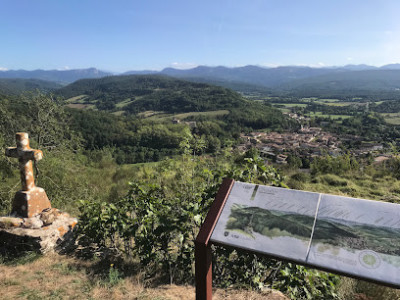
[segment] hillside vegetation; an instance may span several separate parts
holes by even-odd
[[[63,86],[52,81],[48,81],[37,79],[29,79],[9,78],[5,79],[0,77],[0,94],[7,95],[18,95],[22,93],[22,92],[39,90],[43,92],[48,92],[53,91]]]
[[[254,105],[243,98],[237,93],[227,89],[202,83],[197,83],[180,80],[164,76],[154,75],[131,75],[127,76],[115,76],[98,79],[90,79],[80,80],[57,91],[57,94],[62,96],[70,103],[92,104],[99,110],[115,111],[120,110],[133,114],[145,111],[161,111],[171,113],[209,111],[227,109],[231,111],[243,109]]]
[[[175,155],[180,144],[187,137],[191,130],[197,135],[201,137],[207,153],[215,153],[221,149],[235,142],[241,132],[265,128],[276,130],[286,128],[297,127],[296,123],[288,119],[278,110],[268,105],[247,100],[237,93],[227,89],[206,84],[194,83],[156,75],[149,76],[138,75],[118,76],[97,79],[88,79],[78,81],[57,91],[57,93],[65,98],[69,107],[73,104],[83,106],[71,106],[78,109],[68,111],[74,120],[72,127],[80,132],[84,138],[84,144],[89,150],[98,147],[115,147],[115,155],[119,163],[128,163],[156,161],[168,155]],[[175,118],[178,124],[172,123]]]

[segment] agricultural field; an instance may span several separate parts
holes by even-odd
[[[294,98],[281,98],[263,97],[264,102],[268,103],[277,108],[286,114],[291,113],[295,113],[309,117],[329,119],[334,120],[340,123],[341,120],[349,118],[360,112],[366,111],[370,108],[369,103],[375,107],[382,104],[387,101],[366,102],[361,98],[355,98],[344,100],[333,98],[319,98],[315,97],[292,99]],[[397,115],[385,114],[385,118],[389,124],[400,125],[400,120]]]
[[[383,113],[382,115],[387,123],[393,125],[400,125],[400,112],[396,112],[398,113]]]
[[[305,114],[309,117],[314,117],[329,118],[335,120],[340,120],[349,118],[352,116],[346,115],[340,115],[326,114],[316,111],[318,112],[311,112],[307,114]]]
[[[133,102],[135,100],[130,99],[132,98],[128,98],[120,102],[115,105],[117,108],[121,108],[126,106]]]
[[[278,107],[277,107],[281,112],[287,114],[291,112],[292,110],[290,108]]]
[[[349,102],[339,102],[339,100],[335,99],[322,99],[320,100],[314,101],[314,103],[330,106],[337,106],[341,107],[353,105],[359,105],[359,103]],[[325,101],[327,100],[333,100],[331,101]],[[333,101],[334,100],[336,101]]]
[[[66,105],[67,107],[75,109],[90,110],[97,110],[95,105],[93,104],[74,103],[70,103]]]
[[[288,108],[297,107],[307,107],[307,104],[301,103],[274,103],[276,104],[272,104],[277,107],[283,106]]]
[[[316,97],[309,97],[307,98],[302,98],[301,97],[300,102],[311,102],[319,99]]]
[[[70,108],[84,110],[97,110],[95,103],[98,101],[88,101],[88,96],[83,94],[78,96],[77,96],[69,98],[70,99],[65,100],[66,106]]]
[[[168,120],[177,119],[181,120],[185,119],[189,117],[201,116],[216,117],[223,116],[229,114],[229,110],[215,110],[217,111],[196,112],[189,112],[185,113],[171,114],[163,112],[151,111],[147,111],[141,114],[144,118],[145,118],[162,121],[160,120]]]
[[[80,95],[78,96],[72,97],[66,100],[65,102],[70,103],[84,103],[84,102],[88,96],[86,95]]]
[[[314,99],[317,101],[325,103],[332,103],[339,102],[342,100],[338,99]]]

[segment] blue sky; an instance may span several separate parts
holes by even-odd
[[[250,64],[263,66],[294,65],[327,66],[365,63],[378,66],[391,63],[400,63],[400,1],[396,0],[273,0],[195,0],[113,0],[0,0],[0,69],[68,69],[94,67],[104,70],[118,72],[169,67],[186,68],[198,65],[210,65],[241,66]]]

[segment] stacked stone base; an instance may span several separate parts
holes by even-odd
[[[19,216],[30,218],[43,211],[44,209],[51,208],[50,202],[43,188],[35,187],[30,190],[26,191],[18,191],[15,195],[14,201],[13,203],[12,214],[15,214]]]
[[[66,213],[61,212],[57,209],[54,208],[50,209],[46,209],[42,212],[30,218],[8,217],[0,217],[0,253],[7,255],[14,255],[19,252],[30,251],[45,253],[54,251],[58,245],[70,237],[74,228],[77,223],[77,219],[70,216]]]

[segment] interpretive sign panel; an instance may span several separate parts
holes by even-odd
[[[357,276],[369,278],[395,285],[400,285],[400,205],[396,204],[329,195],[323,195],[319,207],[315,229],[307,261],[310,264],[336,270]]]
[[[396,286],[400,286],[400,205],[396,204],[330,195],[238,182],[234,183],[210,239],[210,242],[231,246],[281,258],[346,274],[385,283]]]

